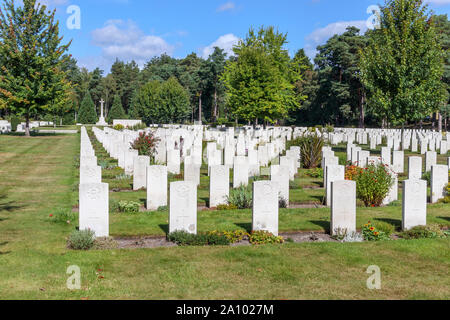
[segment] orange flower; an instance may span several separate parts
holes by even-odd
[[[375,229],[376,228],[372,227],[371,226],[370,231],[374,231]]]
[[[379,232],[374,232],[374,235],[377,236],[379,235]]]

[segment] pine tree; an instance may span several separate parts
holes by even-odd
[[[95,108],[94,102],[93,102],[89,91],[87,91],[82,101],[81,106],[79,111],[78,122],[84,124],[94,124],[97,122],[98,118],[96,113]]]
[[[112,123],[114,119],[125,119],[126,117],[125,111],[124,111],[120,97],[116,94],[114,97],[113,104],[109,112],[107,117],[107,121],[110,123]]]

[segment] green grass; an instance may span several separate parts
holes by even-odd
[[[66,249],[66,239],[76,224],[52,223],[49,214],[60,208],[70,210],[78,201],[78,169],[72,164],[78,155],[79,135],[32,137],[0,136],[0,275],[0,299],[269,299],[450,299],[450,279],[448,275],[450,264],[450,239],[395,241],[347,244],[335,243],[288,244],[253,247],[191,247],[77,252]],[[111,233],[116,235],[140,236],[163,235],[167,227],[168,211],[132,214],[111,213]],[[329,224],[329,208],[280,210],[280,231],[308,230],[325,231]],[[201,211],[198,215],[199,231],[216,229],[249,229],[252,213],[247,209],[227,212]],[[398,227],[401,220],[401,205],[394,205],[383,208],[358,208],[357,223],[359,227],[369,220],[383,220]],[[430,205],[428,209],[428,222],[450,226],[450,205]],[[369,265],[379,265],[382,273],[382,290],[368,290],[365,285],[368,276],[365,272]],[[82,275],[82,290],[71,291],[66,288],[67,275],[66,270],[69,265],[79,265]],[[112,199],[124,199],[145,201],[145,191],[110,193]],[[300,174],[298,183],[304,183],[307,178]],[[320,184],[321,180],[312,180],[307,183]],[[203,177],[202,185],[207,182],[207,177]],[[324,191],[312,189],[304,192]]]

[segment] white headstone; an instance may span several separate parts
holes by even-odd
[[[170,182],[170,196],[169,219],[169,233],[177,231],[185,231],[189,233],[196,234],[197,232],[197,188],[194,183],[188,181]]]
[[[228,166],[222,165],[212,166],[210,176],[210,197],[209,201],[210,201],[209,205],[211,208],[223,204],[227,204],[227,199],[229,195],[229,170]]]
[[[403,183],[403,193],[402,224],[402,230],[408,230],[416,226],[422,225],[426,225],[427,199],[427,182],[424,180],[404,180]]]
[[[270,181],[255,181],[253,184],[253,214],[252,231],[259,231],[264,230],[278,236],[278,187],[276,182]]]
[[[79,229],[84,230],[89,229],[95,232],[96,237],[109,237],[109,185],[106,183],[88,183],[88,184],[79,184]]]
[[[431,203],[435,203],[446,196],[445,188],[449,182],[449,167],[445,165],[433,165],[431,169]]]
[[[161,207],[167,206],[167,171],[167,167],[158,165],[159,166],[147,166],[147,210],[154,211]]]
[[[340,180],[342,181],[335,181],[331,183],[331,192],[332,196],[331,205],[331,218],[330,231],[333,236],[341,232],[351,233],[356,231],[356,182],[354,181]]]

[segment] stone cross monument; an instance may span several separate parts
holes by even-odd
[[[99,121],[96,125],[101,126],[106,126],[108,125],[105,120],[103,110],[104,104],[104,100],[102,99],[99,101],[101,105],[101,115]]]

